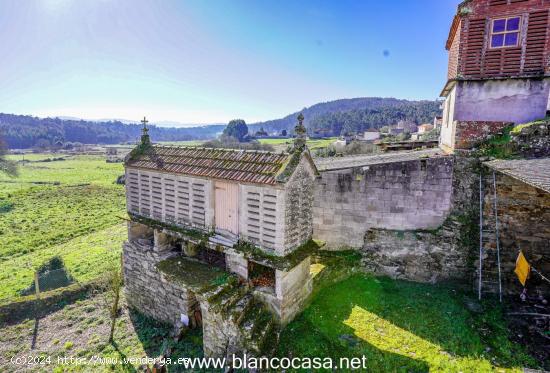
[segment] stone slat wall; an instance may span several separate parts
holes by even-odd
[[[449,214],[451,207],[452,180],[453,170],[451,157],[391,163],[332,171],[322,172],[322,179],[317,181],[315,187],[313,209],[313,220],[314,238],[326,241],[328,246],[333,248],[346,247],[362,247],[366,231],[371,228],[402,230],[431,229],[439,227]]]
[[[240,201],[239,232],[244,239],[260,247],[268,252],[282,252],[284,237],[284,210],[279,207],[284,205],[285,195],[284,190],[271,187],[263,187],[252,185],[241,185]]]
[[[210,201],[211,181],[202,179],[147,171],[131,168],[127,168],[127,205],[129,211],[135,213],[162,221],[183,226],[192,226],[202,228],[208,228],[212,223],[212,207]]]

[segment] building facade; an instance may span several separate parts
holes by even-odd
[[[504,127],[512,123],[524,123],[545,117],[550,105],[549,101],[550,83],[550,31],[549,24],[550,0],[467,0],[459,4],[457,13],[453,20],[446,46],[449,53],[449,58],[447,82],[441,94],[445,99],[443,106],[443,116],[440,141],[441,148],[451,151],[457,148],[466,148],[485,136],[499,131]]]

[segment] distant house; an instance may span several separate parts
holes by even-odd
[[[549,109],[550,74],[550,44],[549,37],[550,1],[532,0],[467,0],[461,2],[452,23],[446,45],[449,55],[447,82],[440,95],[445,98],[440,144],[443,149],[450,151],[456,148],[466,148],[485,136],[499,131],[509,123],[524,123],[544,117]]]
[[[422,124],[418,126],[418,134],[423,134],[432,130],[435,127],[431,124]]]
[[[417,126],[415,122],[402,120],[397,123],[397,129],[401,129],[406,133],[412,133],[417,132]]]
[[[336,140],[331,144],[334,148],[337,153],[340,153],[344,151],[345,147],[347,144],[345,139],[340,139]]]
[[[366,141],[372,141],[376,140],[380,138],[380,133],[378,130],[374,129],[369,129],[363,133],[361,140]]]
[[[106,162],[109,163],[123,162],[128,153],[130,153],[130,151],[135,147],[129,145],[125,146],[121,145],[122,146],[106,146],[105,150],[106,154]]]
[[[404,128],[399,128],[395,126],[393,126],[389,128],[388,134],[394,136],[401,134],[405,132]]]
[[[434,116],[433,125],[434,129],[442,128],[441,127],[443,119],[441,116],[436,116],[435,118]]]

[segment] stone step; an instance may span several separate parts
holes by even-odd
[[[273,356],[278,346],[280,334],[280,328],[274,321],[266,331],[261,346],[261,351],[264,356]]]
[[[225,311],[226,312],[236,304],[243,297],[244,293],[244,288],[239,287],[235,287],[233,291],[230,291],[224,294],[221,299],[219,305],[221,310]]]
[[[253,297],[251,293],[247,293],[237,301],[234,305],[230,312],[232,319],[236,324],[240,325],[241,322],[245,315],[253,304]]]
[[[262,310],[262,305],[258,302],[254,300],[248,309],[244,314],[239,325],[242,327],[245,334],[250,333],[255,324],[256,320],[260,314]]]
[[[229,237],[223,236],[219,234],[217,234],[209,238],[209,242],[215,243],[216,244],[220,244],[229,247],[233,247],[233,245],[237,242],[237,238]]]
[[[215,303],[225,294],[229,292],[230,292],[236,288],[238,284],[236,284],[232,282],[231,282],[220,286],[215,289],[209,294],[208,293],[207,300],[211,303]]]
[[[262,309],[255,321],[255,322],[251,331],[251,336],[255,341],[261,342],[262,338],[265,334],[268,328],[272,325],[273,321],[273,317],[269,312]]]

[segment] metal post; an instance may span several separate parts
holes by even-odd
[[[479,196],[480,202],[479,200],[480,215],[479,226],[480,224],[479,231],[479,245],[480,243],[479,252],[479,257],[478,290],[478,299],[481,300],[482,278],[482,266],[483,244],[483,204],[482,181],[482,171],[480,171],[479,188]]]
[[[498,276],[499,282],[499,301],[502,302],[502,294],[501,271],[500,253],[499,236],[498,219],[497,200],[497,189],[495,172],[493,169],[493,177],[494,199],[494,204],[493,209],[494,207],[495,229],[496,240],[497,252]]]
[[[39,280],[39,276],[38,271],[35,271],[34,275],[35,289],[36,298],[39,299],[40,299],[40,295]]]

